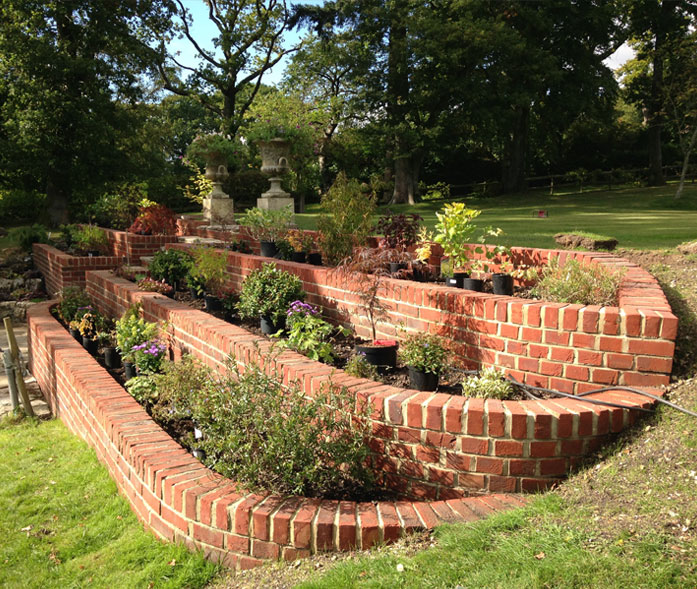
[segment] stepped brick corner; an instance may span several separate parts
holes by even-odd
[[[47,291],[51,296],[70,286],[85,287],[85,282],[84,274],[87,269],[111,269],[125,263],[139,264],[142,256],[152,255],[167,245],[178,241],[178,237],[171,235],[139,235],[132,233],[110,229],[104,229],[108,237],[111,250],[110,255],[88,257],[71,255],[46,244],[33,244],[33,255],[35,265],[45,278]]]
[[[344,386],[372,407],[372,448],[377,469],[384,474],[384,483],[410,498],[443,500],[463,497],[474,492],[515,492],[545,489],[560,480],[586,455],[600,447],[609,434],[618,432],[634,421],[638,412],[622,408],[592,405],[579,399],[559,399],[539,401],[504,401],[467,398],[438,393],[424,393],[352,377],[287,349],[273,361],[285,380],[299,382],[309,397],[328,384]],[[212,367],[223,370],[229,354],[240,364],[248,363],[270,349],[267,340],[181,303],[156,294],[139,291],[135,285],[103,271],[87,272],[87,292],[101,311],[119,317],[131,303],[141,301],[147,320],[168,320],[177,354],[191,353]],[[608,391],[592,398],[635,407],[649,408],[651,402],[642,396],[628,392]],[[296,263],[293,269],[308,281],[307,272],[326,272],[321,269],[307,269]],[[248,261],[250,267],[264,259],[253,256],[239,256],[242,262]]]
[[[433,527],[441,522],[473,521],[496,510],[524,505],[516,496],[502,494],[437,501],[431,503],[407,501],[364,503],[319,500],[251,493],[203,466],[168,436],[141,407],[63,328],[49,312],[51,302],[33,306],[28,313],[31,369],[55,414],[94,449],[142,522],[159,537],[204,550],[208,558],[236,568],[248,568],[260,564],[266,559],[296,559],[318,551],[364,549],[384,541],[389,542],[408,532]],[[248,339],[243,333],[232,338],[239,344]]]

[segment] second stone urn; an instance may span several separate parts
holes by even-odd
[[[285,192],[281,187],[282,176],[289,168],[288,162],[290,155],[290,142],[281,138],[277,138],[267,141],[261,141],[257,143],[262,159],[261,171],[269,177],[270,187],[256,202],[259,209],[276,210],[294,206],[294,202],[289,193]]]
[[[222,184],[229,176],[227,167],[218,160],[213,158],[207,162],[205,170],[205,176],[213,185],[213,190],[203,199],[203,216],[209,223],[217,225],[226,225],[231,224],[234,218],[234,203],[222,189]]]

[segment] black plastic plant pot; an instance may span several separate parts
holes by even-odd
[[[513,295],[513,278],[511,275],[503,273],[494,273],[492,276],[493,293],[499,295],[506,295],[510,296]]]
[[[366,361],[370,364],[383,369],[393,369],[396,365],[398,344],[395,342],[389,345],[372,343],[358,344],[355,345],[355,352],[364,356]]]
[[[194,448],[192,451],[192,455],[197,459],[201,461],[205,460],[206,456],[206,454],[204,450],[199,448]]]
[[[262,316],[260,319],[260,326],[261,330],[264,335],[272,335],[285,328],[285,323],[281,320],[275,323],[271,318]]]
[[[260,241],[261,256],[270,257],[274,257],[277,255],[278,251],[275,241]]]
[[[130,380],[136,376],[136,367],[134,363],[124,361],[123,366],[125,371],[124,376],[126,380]]]
[[[293,252],[292,255],[292,260],[293,262],[304,263],[306,262],[306,252],[302,251],[300,252]]]
[[[477,292],[482,292],[483,288],[483,280],[479,279],[469,278],[463,278],[462,288],[464,289]]]
[[[401,271],[402,270],[406,270],[407,266],[407,264],[390,262],[389,265],[389,270],[391,274],[395,274]]]
[[[470,276],[468,273],[460,272],[455,272],[452,277],[448,277],[446,280],[446,285],[452,287],[463,288],[463,281]]]
[[[102,255],[100,251],[98,250],[88,250],[87,253],[88,257],[97,257]]]
[[[213,295],[205,294],[204,296],[205,306],[205,310],[209,312],[213,312],[222,311],[222,302],[220,298]]]
[[[116,348],[112,346],[104,347],[104,360],[107,367],[111,369],[118,369],[121,365],[121,358],[120,354]]]
[[[203,294],[198,292],[197,288],[190,287],[189,290],[191,297],[195,299],[199,299],[203,298]]]
[[[434,391],[437,389],[439,381],[439,375],[429,372],[424,372],[408,366],[408,372],[411,388],[421,391]]]
[[[96,356],[98,352],[98,343],[96,339],[92,339],[86,336],[82,336],[82,345],[91,355]]]
[[[69,331],[70,331],[70,335],[75,339],[80,342],[82,342],[82,337],[78,328],[70,328]]]
[[[322,266],[322,257],[321,253],[320,253],[314,252],[316,253],[311,253],[307,255],[307,260],[310,264],[318,266]]]

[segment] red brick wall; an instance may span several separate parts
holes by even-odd
[[[427,503],[405,501],[365,503],[330,501],[252,493],[206,468],[169,437],[142,408],[62,327],[49,313],[50,302],[33,306],[27,313],[31,371],[36,378],[55,415],[59,416],[72,432],[84,439],[94,450],[142,522],[158,536],[169,541],[183,542],[191,548],[202,549],[207,557],[231,567],[248,568],[262,563],[264,559],[295,559],[318,551],[365,549],[377,543],[393,541],[406,532],[432,527],[444,521],[470,521],[498,509],[522,505],[521,501],[511,496],[497,495]],[[237,334],[231,339],[244,345],[247,335]]]
[[[104,229],[108,236],[110,244],[115,255],[125,258],[129,264],[139,265],[141,256],[151,256],[167,244],[178,242],[178,236],[174,235],[139,235],[132,233],[110,229]]]
[[[286,379],[300,381],[306,394],[311,395],[329,382],[347,387],[359,398],[371,404],[373,438],[371,442],[379,471],[385,473],[386,483],[412,498],[449,499],[477,491],[531,491],[546,487],[559,480],[574,467],[582,456],[597,449],[609,433],[619,432],[636,418],[636,413],[621,409],[596,406],[574,399],[535,401],[507,401],[472,399],[444,394],[425,393],[383,385],[366,379],[357,379],[288,350],[278,357],[276,364]],[[133,302],[141,300],[148,320],[168,320],[177,348],[177,354],[189,351],[212,367],[222,370],[228,354],[244,365],[257,355],[257,344],[262,353],[269,349],[268,341],[186,305],[155,294],[138,291],[135,285],[104,272],[88,272],[87,292],[101,310],[118,316]],[[649,406],[644,398],[630,393],[613,391],[593,397],[633,406]],[[295,264],[294,268],[308,281],[309,273],[327,271]],[[263,259],[253,256],[235,256],[251,265]]]
[[[613,267],[624,267],[626,272],[620,291],[620,307],[587,306],[539,301],[473,292],[441,285],[386,278],[381,298],[388,310],[388,321],[379,323],[378,332],[381,337],[400,337],[400,327],[409,332],[426,331],[439,334],[452,343],[454,354],[469,368],[495,364],[525,383],[575,393],[606,385],[659,386],[667,384],[672,367],[677,321],[655,278],[639,267],[609,254],[515,248],[514,256],[533,264],[543,264],[553,256],[563,260],[572,257]],[[368,320],[347,283],[334,271],[328,268],[275,260],[277,266],[296,274],[302,279],[308,302],[319,305],[327,316],[354,328],[359,336],[368,337],[370,333]],[[269,259],[230,252],[228,256],[229,285],[239,290],[244,277]],[[179,244],[171,247],[185,249],[190,246]]]

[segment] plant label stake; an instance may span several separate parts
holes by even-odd
[[[5,317],[3,321],[6,331],[12,358],[15,368],[14,372],[15,380],[25,411],[28,416],[33,417],[34,413],[26,388],[22,373],[19,357],[19,350],[13,330],[12,321],[10,317]]]
[[[13,413],[17,411],[19,405],[17,387],[15,379],[15,369],[10,350],[2,350],[3,359],[7,377],[11,403]]]

